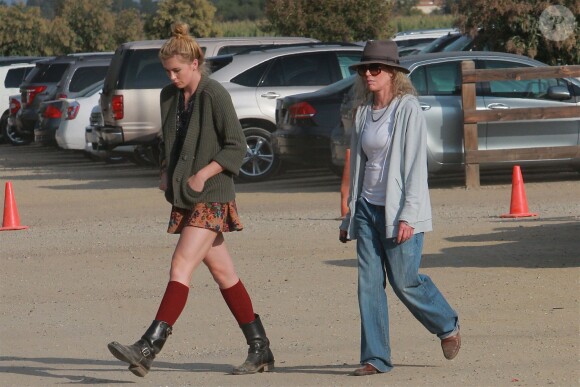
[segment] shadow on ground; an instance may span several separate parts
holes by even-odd
[[[571,268],[580,267],[580,244],[577,239],[580,234],[580,220],[575,217],[542,219],[544,223],[539,225],[522,227],[520,222],[510,224],[498,219],[502,226],[494,229],[492,233],[484,234],[455,236],[446,239],[456,245],[444,249],[441,253],[424,255],[422,264],[422,268],[458,267],[496,268],[501,267],[532,268]],[[325,261],[331,265],[353,267],[358,266],[355,259]],[[522,222],[538,222],[533,219]],[[426,243],[428,243],[429,234],[426,234]]]

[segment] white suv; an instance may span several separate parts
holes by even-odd
[[[0,66],[0,112],[1,116],[0,121],[0,140],[6,139],[12,143],[12,137],[7,135],[7,124],[9,113],[9,98],[10,96],[19,94],[19,89],[20,85],[24,80],[27,75],[35,66],[33,63],[18,63],[2,66]]]
[[[280,159],[274,152],[272,141],[272,134],[276,129],[276,120],[275,115],[277,100],[288,95],[315,91],[325,86],[345,78],[353,74],[348,66],[359,61],[363,50],[362,45],[343,43],[339,44],[319,43],[307,44],[256,50],[232,56],[209,58],[208,63],[213,70],[211,77],[223,84],[230,94],[237,114],[245,133],[247,144],[247,153],[240,171],[240,178],[247,181],[258,181],[267,179],[276,174],[280,165]]]

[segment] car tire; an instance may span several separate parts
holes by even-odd
[[[2,133],[4,140],[10,143],[15,146],[26,145],[30,143],[32,139],[18,135],[15,130],[15,127],[8,125],[8,112],[6,111],[0,119],[0,130]]]
[[[253,182],[264,181],[274,176],[279,172],[281,164],[280,159],[274,153],[274,149],[272,145],[272,140],[271,133],[263,128],[250,126],[243,129],[247,145],[247,151],[240,169],[238,178],[242,181]]]
[[[2,115],[0,119],[0,144],[5,142],[7,141],[6,132],[6,128],[8,124],[8,118],[9,112],[7,109]]]

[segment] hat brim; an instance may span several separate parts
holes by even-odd
[[[370,60],[368,61],[363,61],[350,65],[349,68],[353,70],[356,70],[356,68],[362,65],[373,64],[382,64],[388,67],[390,67],[407,74],[411,72],[406,68],[398,64],[392,62],[377,60]]]

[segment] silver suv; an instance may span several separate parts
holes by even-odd
[[[352,75],[349,65],[359,61],[364,47],[356,44],[347,44],[314,43],[310,44],[256,50],[228,57],[216,57],[208,61],[214,71],[211,77],[221,82],[229,92],[246,137],[247,145],[247,154],[240,171],[240,178],[247,181],[258,181],[267,179],[276,174],[281,164],[279,157],[275,155],[272,143],[272,134],[276,129],[275,113],[277,100],[288,95],[314,91]]]
[[[95,127],[99,148],[112,149],[120,145],[135,145],[139,147],[139,151],[147,153],[152,161],[157,161],[157,142],[161,132],[161,122],[159,100],[160,89],[168,84],[169,80],[158,58],[158,52],[165,40],[149,40],[124,43],[117,48],[106,76],[100,103],[104,125]],[[282,37],[262,37],[258,38],[202,38],[196,39],[207,57],[225,53],[230,53],[267,44],[291,44],[299,42],[311,41],[314,39]]]

